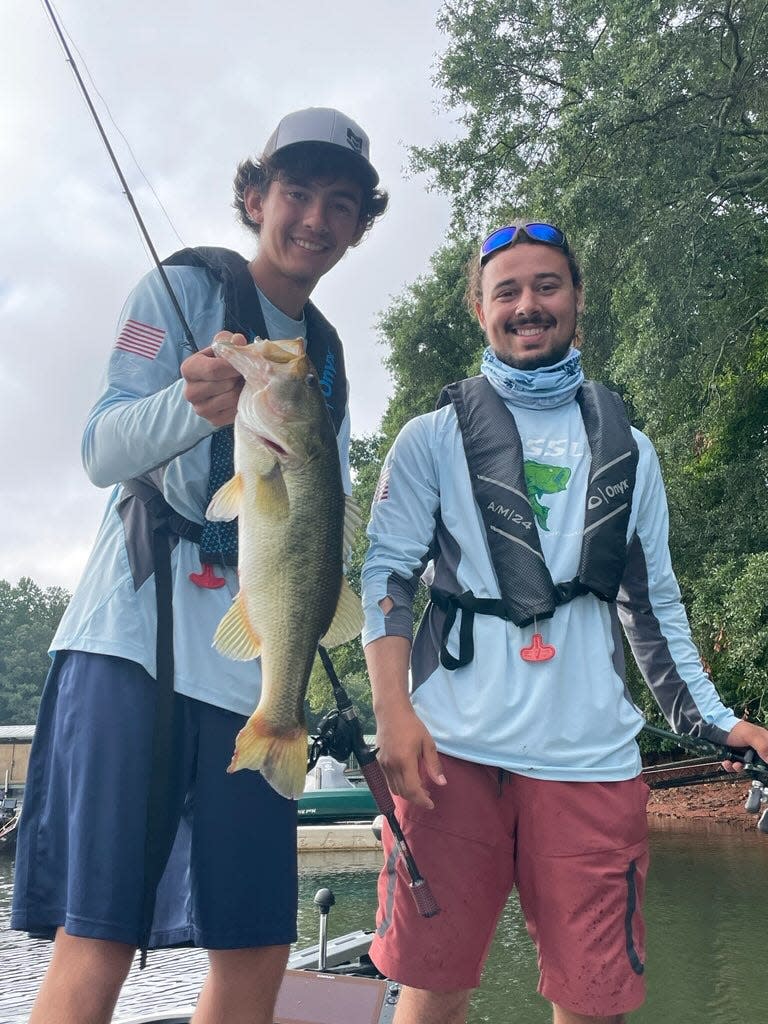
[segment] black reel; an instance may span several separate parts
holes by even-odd
[[[320,721],[318,725],[318,734],[313,738],[308,757],[308,772],[316,764],[320,756],[329,755],[339,762],[346,762],[354,750],[355,729],[354,724],[340,714],[339,709],[334,709],[326,714]]]

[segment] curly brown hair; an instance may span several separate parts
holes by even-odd
[[[260,225],[254,223],[248,215],[245,205],[245,192],[252,187],[264,196],[271,184],[283,176],[302,181],[318,180],[333,181],[343,176],[351,179],[359,184],[362,190],[362,200],[359,220],[365,233],[386,210],[389,200],[387,192],[375,186],[365,164],[337,147],[322,143],[309,142],[284,148],[268,158],[258,160],[246,159],[238,165],[233,185],[234,193],[233,205],[237,212],[241,223],[248,229],[258,235],[260,231]]]

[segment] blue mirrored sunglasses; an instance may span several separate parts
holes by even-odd
[[[481,267],[493,253],[510,245],[520,231],[532,240],[560,248],[568,254],[568,246],[565,234],[558,228],[550,224],[542,222],[533,222],[518,226],[510,225],[494,230],[483,242],[480,252],[480,261]]]

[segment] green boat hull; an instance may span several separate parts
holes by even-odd
[[[370,789],[366,786],[353,786],[348,788],[330,789],[322,789],[303,793],[298,800],[298,816],[299,824],[304,824],[355,821],[372,821],[379,812]]]

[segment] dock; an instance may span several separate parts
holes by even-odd
[[[298,854],[314,852],[339,852],[382,851],[381,841],[373,834],[372,823],[366,822],[305,825],[298,826]]]

